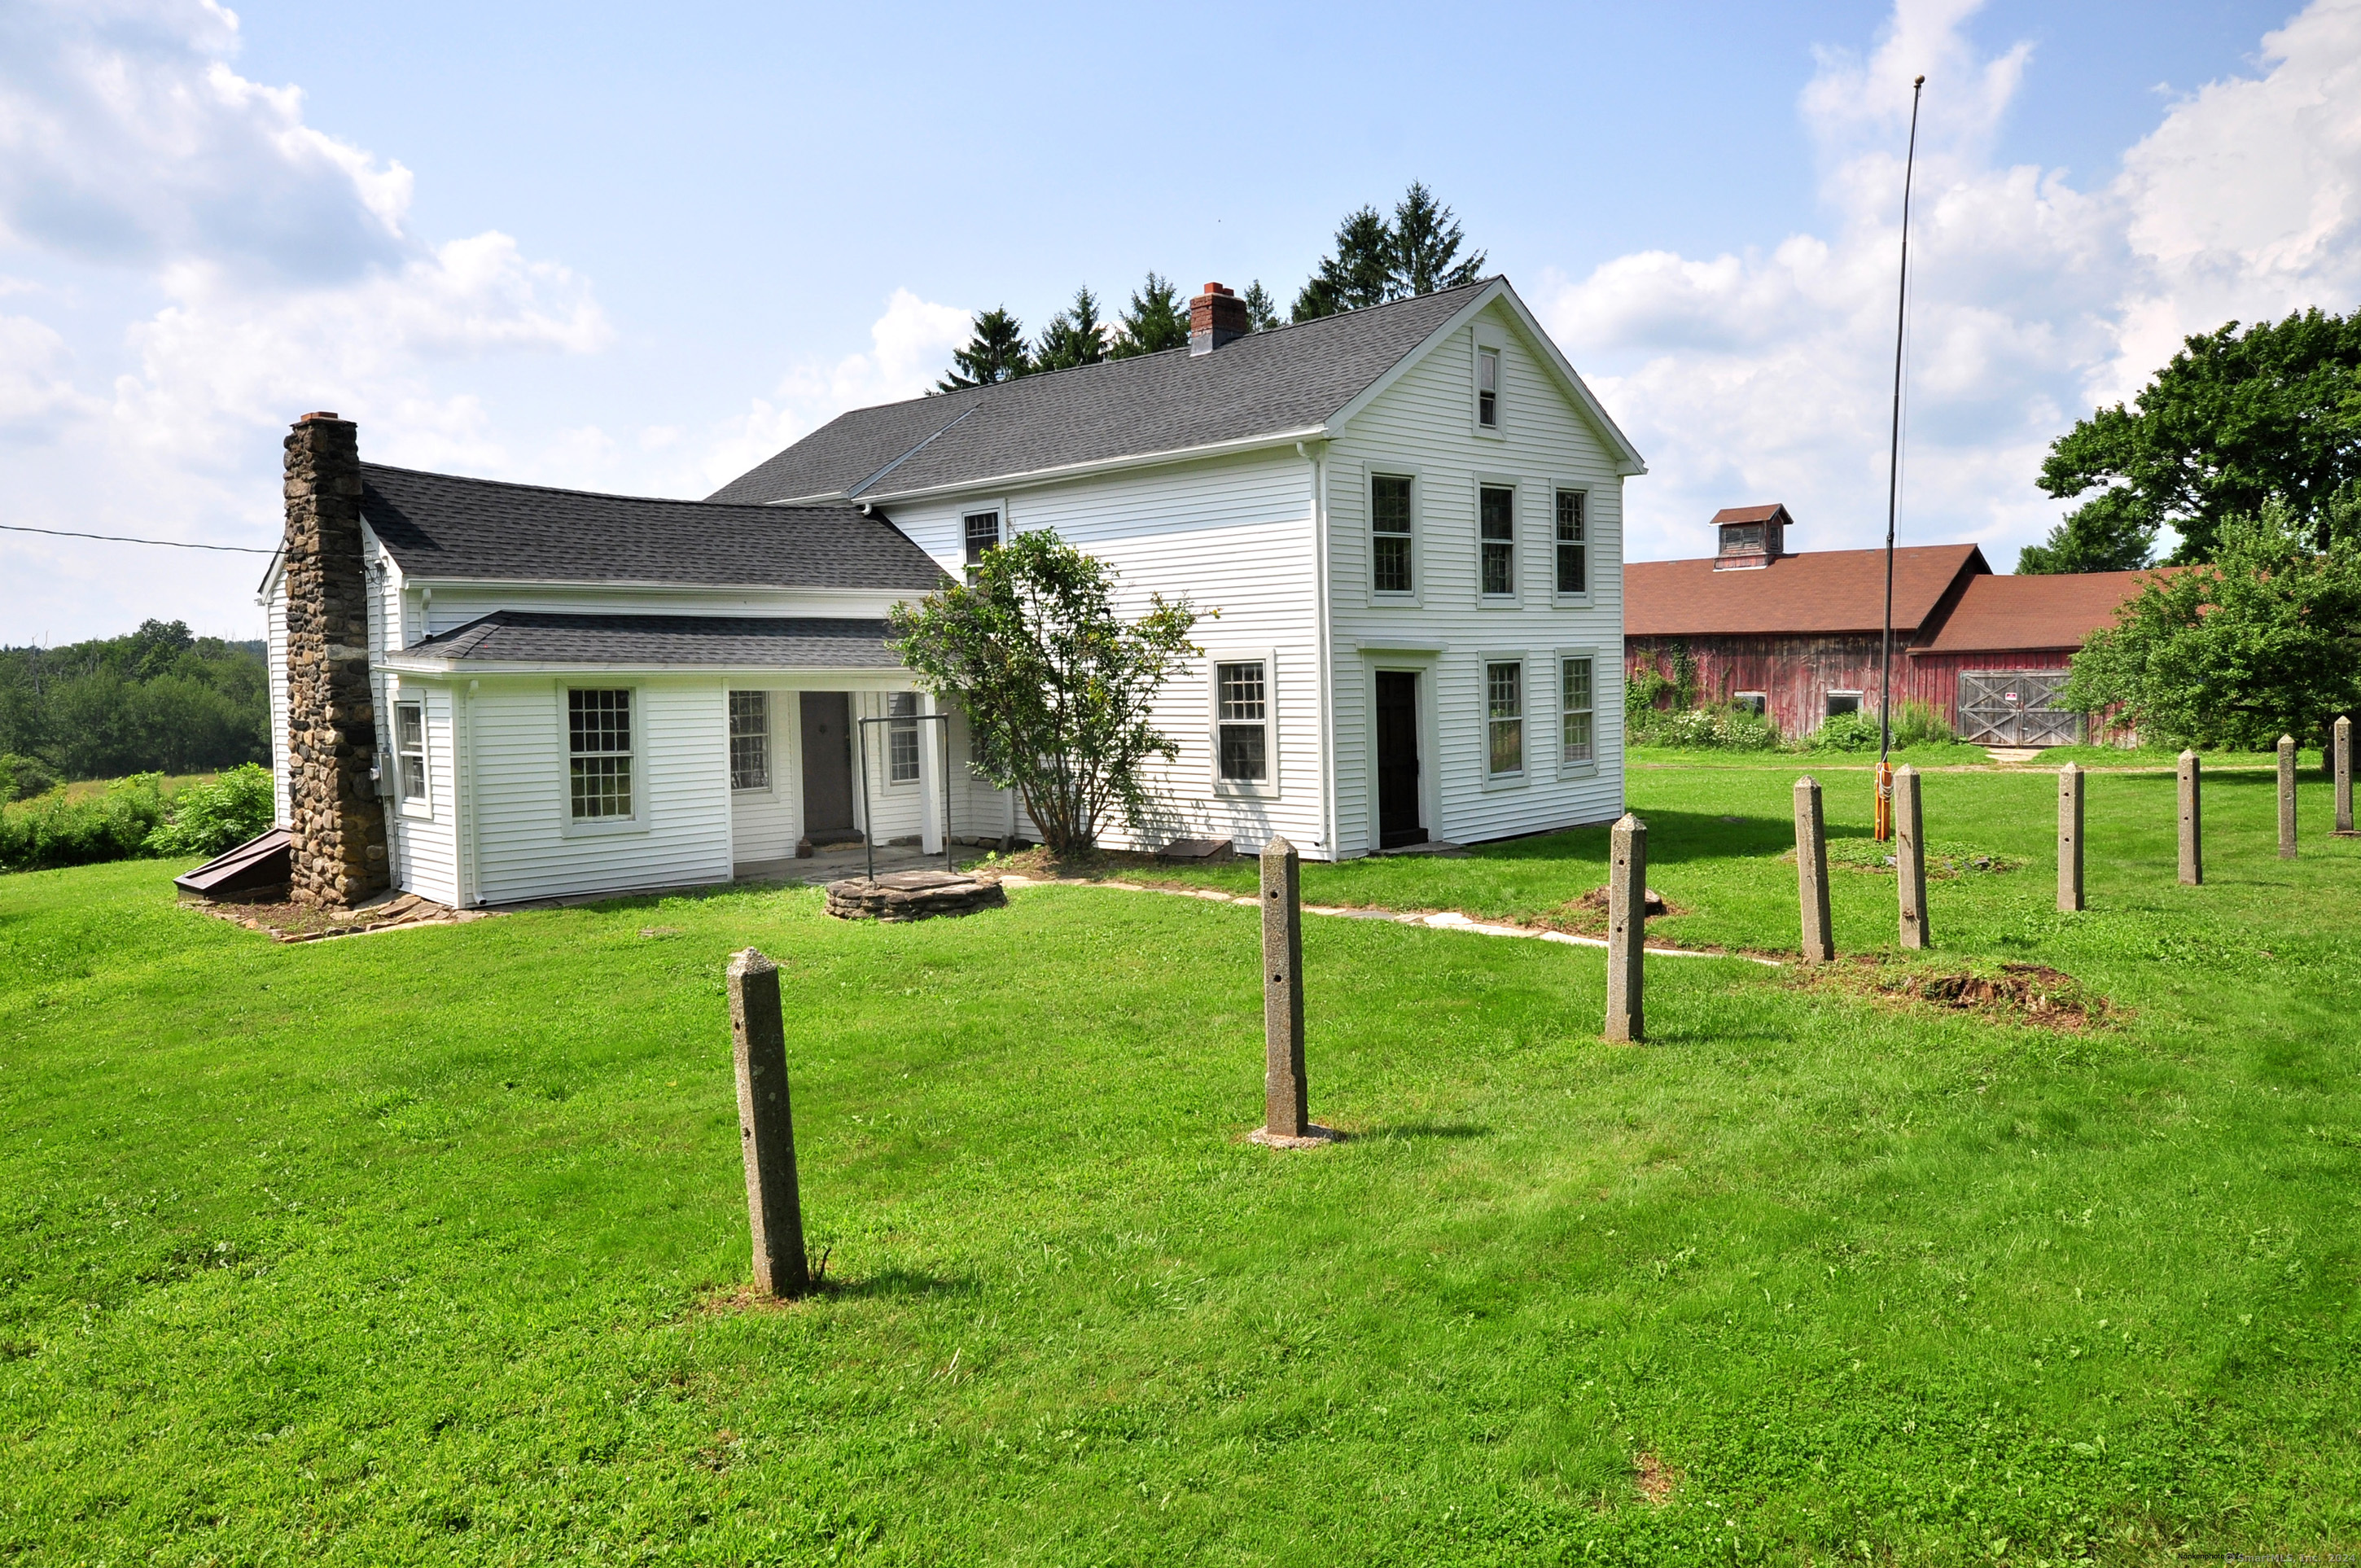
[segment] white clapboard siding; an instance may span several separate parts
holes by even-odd
[[[724,881],[731,874],[726,699],[719,679],[656,678],[628,682],[634,691],[635,782],[641,816],[635,827],[620,829],[569,829],[564,685],[553,679],[485,679],[470,697],[478,894],[484,903],[497,904],[558,895]]]
[[[1134,834],[1118,820],[1104,826],[1101,842],[1118,848],[1156,848],[1178,837],[1227,838],[1247,851],[1282,833],[1308,853],[1322,854],[1315,557],[1310,461],[1290,451],[1156,468],[1030,489],[895,508],[894,521],[949,570],[963,569],[965,514],[996,505],[1004,510],[1004,531],[1046,528],[1116,568],[1118,610],[1129,619],[1148,612],[1154,594],[1188,598],[1203,614],[1194,640],[1207,651],[1166,686],[1154,710],[1157,728],[1180,746],[1179,758],[1148,770],[1156,806],[1144,830]],[[1249,652],[1270,658],[1278,789],[1268,795],[1227,795],[1215,787],[1211,666],[1226,656]],[[963,811],[954,799],[955,832],[995,837],[1006,821],[1005,799],[978,784]]]
[[[290,707],[288,676],[287,602],[284,572],[277,574],[266,600],[268,686],[273,782],[274,824],[284,827],[291,824],[288,740]]]
[[[1421,672],[1427,830],[1434,838],[1470,842],[1612,818],[1621,811],[1621,484],[1609,446],[1563,394],[1507,310],[1497,306],[1439,345],[1345,426],[1328,450],[1327,477],[1333,573],[1339,838],[1347,854],[1375,844],[1371,674],[1381,668]],[[1368,485],[1372,471],[1413,474],[1417,604],[1377,602],[1369,590]],[[1526,655],[1526,778],[1510,785],[1488,782],[1484,702],[1487,656]],[[1503,606],[1478,593],[1477,489],[1482,483],[1510,481],[1517,489],[1518,602]],[[1559,776],[1556,654],[1587,648],[1594,655],[1595,763],[1586,774]],[[1587,489],[1590,591],[1587,605],[1559,604],[1554,587],[1554,492],[1563,487]],[[1478,434],[1473,418],[1474,356],[1479,329],[1502,353],[1501,435]],[[1430,658],[1370,649],[1438,649]]]
[[[445,685],[399,687],[392,695],[398,700],[420,700],[424,725],[427,795],[423,803],[401,800],[398,756],[387,753],[385,773],[387,796],[395,802],[393,848],[394,887],[453,905],[462,902],[458,876],[456,775],[453,692]],[[392,733],[390,713],[386,727]]]

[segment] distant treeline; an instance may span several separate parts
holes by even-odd
[[[269,761],[266,644],[193,637],[185,623],[149,620],[131,634],[55,648],[0,648],[0,757],[11,758],[21,792],[43,772],[64,780],[115,777],[142,773],[189,773]]]

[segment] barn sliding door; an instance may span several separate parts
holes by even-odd
[[[2065,706],[2062,693],[2069,674],[2068,670],[1962,671],[1958,678],[1959,738],[1971,743],[2015,747],[2045,747],[2080,743],[2082,729],[2081,716]]]

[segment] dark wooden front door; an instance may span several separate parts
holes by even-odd
[[[1418,674],[1413,672],[1378,671],[1376,674],[1376,759],[1378,776],[1380,847],[1388,849],[1425,842],[1429,837],[1421,812],[1421,770],[1418,745]]]
[[[805,692],[800,695],[800,713],[803,790],[803,835],[817,844],[858,838],[854,823],[849,695],[844,693]]]

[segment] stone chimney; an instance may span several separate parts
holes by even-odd
[[[1253,331],[1246,304],[1233,291],[1217,282],[1207,282],[1202,292],[1190,301],[1190,349],[1192,356],[1207,354]]]
[[[356,425],[327,411],[304,414],[285,440],[284,532],[288,707],[287,759],[291,820],[290,896],[297,905],[348,908],[390,885],[383,809],[376,799],[377,729],[368,653],[368,609],[360,514],[362,488]]]

